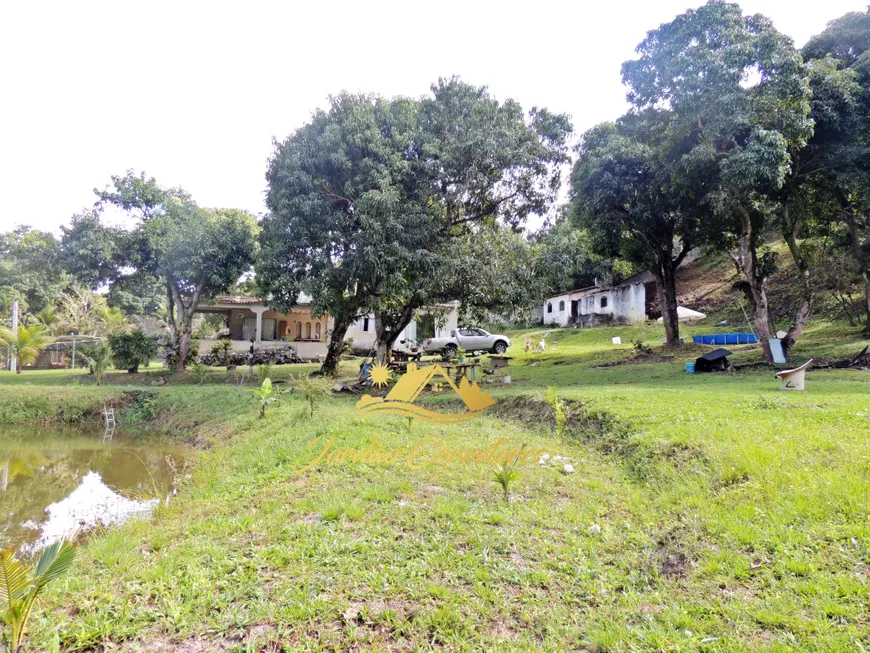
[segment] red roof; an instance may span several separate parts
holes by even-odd
[[[252,305],[263,304],[262,300],[256,297],[244,296],[220,296],[215,299],[218,304],[248,305]]]

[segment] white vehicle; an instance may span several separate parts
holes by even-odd
[[[503,355],[511,344],[511,340],[507,336],[498,334],[491,334],[483,329],[474,327],[462,327],[451,330],[449,338],[429,338],[422,341],[421,346],[424,353],[442,353],[452,357],[456,355],[460,346],[469,353],[484,352],[490,352]]]

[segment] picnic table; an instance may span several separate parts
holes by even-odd
[[[423,361],[418,362],[412,361],[395,361],[390,364],[390,367],[400,373],[404,373],[410,363],[414,363],[421,367],[426,367],[432,365],[440,365],[443,370],[449,375],[454,375],[457,382],[461,380],[462,376],[467,375],[470,369],[470,381],[474,382],[476,379],[476,369],[482,365],[479,361],[457,362]]]
[[[441,367],[446,371],[448,375],[455,370],[456,381],[461,380],[462,376],[467,376],[470,369],[470,381],[474,382],[476,379],[476,368],[480,367],[481,363],[478,361],[471,361],[469,362],[456,362],[440,363]]]

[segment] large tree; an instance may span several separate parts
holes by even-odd
[[[413,266],[390,275],[373,292],[378,360],[388,360],[395,340],[412,318],[414,310],[433,302],[462,298],[455,287],[441,270],[458,262],[451,252],[451,241],[457,237],[492,238],[498,236],[492,231],[497,225],[519,227],[532,214],[544,215],[556,199],[561,183],[561,167],[568,161],[567,142],[572,130],[568,116],[533,107],[528,113],[512,98],[500,103],[485,87],[476,87],[453,78],[439,80],[431,89],[432,94],[420,101],[417,114],[416,147],[405,151],[408,172],[403,183],[404,195],[435,233],[413,257]]]
[[[60,250],[60,259],[63,266],[77,282],[95,290],[116,280],[121,274],[121,266],[124,259],[125,231],[103,224],[100,208],[90,208],[72,216],[70,224],[61,227],[62,234]]]
[[[329,314],[333,321],[322,372],[333,375],[337,367],[348,327],[358,318],[372,310],[372,293],[377,291],[382,278],[418,264],[407,252],[427,247],[426,216],[407,203],[401,183],[408,167],[404,152],[413,146],[410,138],[415,124],[415,103],[402,99],[388,101],[375,96],[344,93],[330,99],[330,109],[317,111],[309,122],[282,143],[277,143],[267,173],[269,214],[264,218],[256,269],[258,283],[265,298],[277,307],[289,310],[302,290],[312,297],[315,314]]]
[[[578,150],[579,157],[573,171],[571,193],[573,218],[590,233],[594,247],[599,254],[622,258],[641,268],[649,269],[656,278],[658,295],[668,346],[680,345],[679,320],[677,310],[676,270],[697,242],[699,218],[703,209],[673,179],[671,169],[681,144],[671,142],[670,123],[674,116],[669,112],[651,109],[625,116],[615,123],[604,123],[585,133]]]
[[[5,233],[0,233],[0,314],[7,314],[13,301],[21,302],[20,308],[35,314],[54,303],[57,297],[69,284],[71,279],[63,270],[61,263],[60,246],[57,240],[51,233],[39,231],[26,226],[21,226]]]
[[[751,307],[766,360],[773,361],[768,340],[775,330],[768,303],[766,281],[771,269],[763,257],[764,233],[781,206],[778,195],[790,173],[793,155],[803,147],[812,133],[808,71],[791,40],[776,30],[769,19],[761,15],[743,16],[738,4],[713,0],[650,32],[638,48],[639,58],[623,64],[623,80],[629,88],[628,98],[637,110],[656,108],[672,111],[671,128],[679,132],[686,147],[673,171],[716,219],[705,221],[710,242],[727,248],[743,281],[742,287]]]
[[[837,221],[845,225],[851,253],[860,270],[864,286],[863,308],[866,319],[865,333],[870,336],[870,8],[865,12],[852,12],[830,22],[824,31],[810,40],[803,49],[804,57],[810,61],[813,109],[816,128],[803,159],[807,170],[801,179],[813,198],[820,196],[832,198]]]
[[[531,213],[544,213],[555,197],[559,186],[559,166],[567,160],[566,142],[571,129],[567,118],[534,108],[527,116],[515,101],[498,102],[485,90],[450,78],[432,86],[432,96],[419,101],[343,95],[335,98],[329,111],[316,113],[312,121],[277,147],[268,172],[270,216],[266,219],[258,276],[273,300],[291,304],[300,288],[314,295],[317,310],[328,312],[336,319],[325,370],[333,369],[347,327],[361,312],[374,311],[378,361],[386,362],[399,335],[420,307],[460,297],[450,269],[458,263],[452,241],[465,237],[486,238],[486,230],[499,223],[518,225]]]
[[[239,209],[215,209],[199,207],[185,191],[160,187],[155,179],[129,172],[124,176],[115,176],[107,189],[97,192],[101,204],[111,203],[139,218],[135,229],[125,235],[124,265],[135,274],[152,276],[160,280],[166,292],[168,320],[171,326],[172,344],[178,353],[171,358],[177,368],[182,370],[191,348],[193,315],[201,299],[226,291],[252,266],[258,228],[253,216]]]

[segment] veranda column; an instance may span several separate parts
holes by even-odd
[[[268,309],[265,307],[252,307],[252,309],[256,314],[256,328],[255,341],[259,343],[262,338],[262,315]]]

